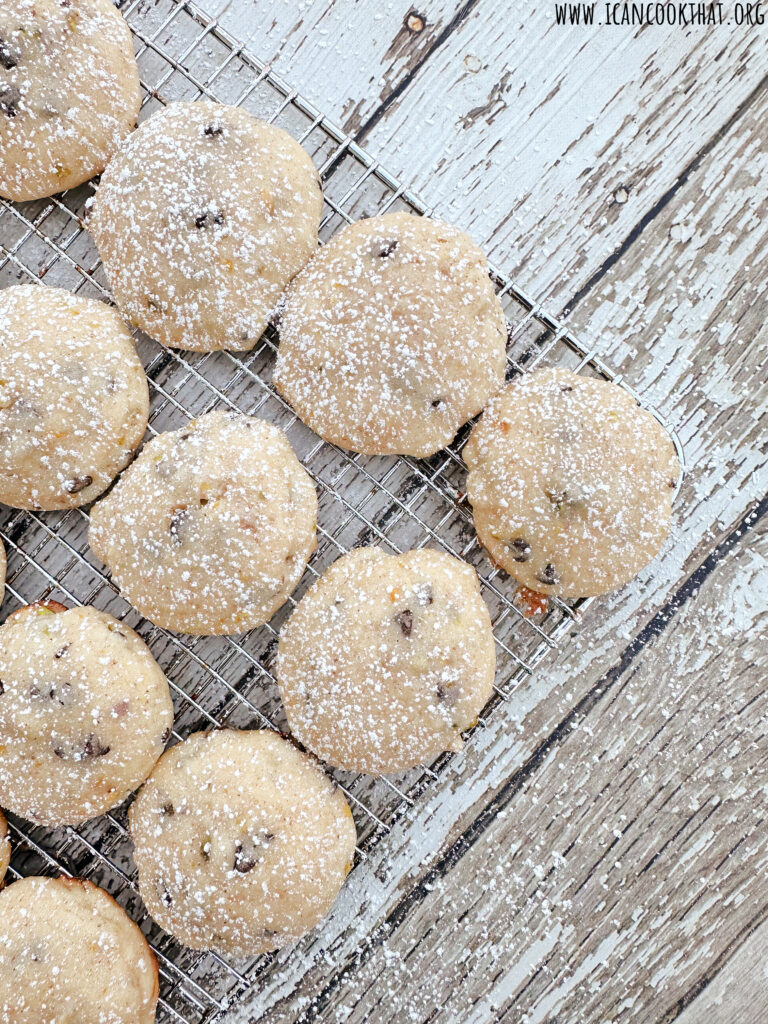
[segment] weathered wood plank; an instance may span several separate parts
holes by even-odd
[[[688,165],[750,95],[764,75],[768,27],[673,30],[658,27],[573,29],[555,26],[551,4],[477,2],[428,5],[425,33],[405,39],[401,30],[409,6],[312,2],[299,10],[279,6],[273,18],[254,21],[249,0],[234,0],[224,20],[249,37],[255,50],[274,58],[274,67],[356,135],[388,166],[421,192],[441,216],[459,223],[524,285],[540,297],[565,305],[672,187]]]
[[[431,0],[423,17],[413,15],[421,7],[405,0],[390,0],[386,5],[317,0],[307,3],[270,3],[267,17],[255,17],[253,0],[205,0],[200,6],[269,63],[309,100],[338,122],[350,126],[366,121],[382,104],[387,104],[407,79],[462,16],[465,8],[471,8],[477,0]]]
[[[743,266],[749,266],[750,281],[760,282],[768,272],[768,233],[759,221],[768,150],[762,127],[768,110],[768,97],[761,96],[652,222],[637,236],[624,260],[609,269],[600,288],[592,290],[581,302],[578,316],[588,334],[615,336],[612,358],[641,390],[648,391],[679,427],[693,464],[679,507],[675,533],[661,559],[621,594],[602,600],[590,614],[583,634],[549,670],[537,673],[483,732],[479,731],[441,791],[426,798],[353,876],[335,913],[315,939],[281,955],[251,1003],[251,1012],[275,1021],[291,1021],[343,965],[351,965],[344,1008],[356,1002],[354,958],[367,926],[381,925],[413,888],[437,853],[471,825],[482,805],[510,779],[535,778],[557,754],[562,738],[557,728],[583,700],[589,708],[602,678],[615,669],[618,646],[635,637],[664,605],[669,593],[704,560],[717,540],[727,532],[767,485],[760,419],[768,395],[762,348],[768,335],[763,309],[753,287],[744,281]],[[674,290],[667,285],[670,265],[677,265],[674,280],[687,283]],[[703,966],[694,947],[688,969]],[[359,920],[360,907],[365,907],[364,925]],[[594,729],[588,715],[583,729]]]
[[[607,30],[570,31],[546,24],[547,5],[540,4],[524,18],[502,21],[481,4],[457,31],[450,45],[428,61],[401,101],[365,139],[367,145],[408,176],[446,218],[464,225],[525,288],[564,306],[672,186],[692,159],[750,94],[764,74],[765,34],[740,32],[675,34],[664,29],[641,29],[617,35]],[[467,55],[477,55],[483,66],[473,75],[464,62]],[[408,141],[418,125],[418,145]]]
[[[762,1024],[768,1012],[768,973],[765,966],[768,961],[768,922],[756,929],[744,943],[740,945],[707,987],[675,1018],[679,1024],[738,1024]]]
[[[608,678],[588,715],[575,717],[562,743],[519,791],[497,799],[496,814],[457,860],[444,859],[420,886],[419,899],[404,918],[389,921],[364,964],[326,997],[321,1009],[332,1018],[343,1007],[346,1022],[455,1021],[598,1022],[660,1019],[725,947],[738,940],[768,914],[768,852],[763,839],[768,804],[763,790],[768,780],[768,696],[764,683],[768,659],[764,632],[768,618],[768,515],[754,533],[740,540],[687,597],[662,636],[653,640],[618,675]]]

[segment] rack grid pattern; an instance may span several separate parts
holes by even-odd
[[[197,638],[177,636],[142,619],[126,603],[87,546],[87,510],[43,514],[0,509],[0,532],[9,558],[3,617],[24,604],[50,597],[71,604],[92,604],[124,620],[145,638],[169,679],[176,711],[173,742],[199,729],[223,726],[285,728],[272,669],[279,629],[306,588],[336,557],[361,544],[376,543],[393,552],[430,544],[474,564],[491,611],[499,654],[495,693],[476,728],[480,728],[542,661],[558,649],[590,601],[568,604],[554,599],[545,615],[527,616],[517,602],[515,583],[493,568],[477,542],[464,496],[461,450],[469,431],[465,427],[450,447],[429,459],[361,457],[322,442],[297,419],[270,384],[277,337],[270,327],[252,352],[193,354],[164,349],[137,332],[136,341],[150,380],[152,405],[149,434],[180,426],[186,419],[220,406],[264,417],[283,428],[317,486],[320,506],[317,549],[299,590],[269,624],[242,637]],[[427,206],[194,4],[182,0],[125,0],[119,5],[133,30],[144,95],[142,120],[164,103],[204,97],[241,106],[292,133],[311,155],[323,179],[325,194],[322,241],[348,221],[396,209],[429,215]],[[200,954],[182,947],[149,920],[139,898],[126,828],[128,802],[111,813],[76,828],[45,830],[10,816],[14,852],[10,874],[59,873],[89,877],[107,889],[141,926],[157,954],[162,979],[158,1021],[211,1024],[269,969],[270,955],[234,964],[213,953]],[[92,184],[50,199],[16,206],[0,199],[0,287],[32,279],[110,301],[107,283],[82,219]],[[493,267],[492,276],[509,322],[509,378],[547,361],[627,385],[561,323]],[[429,767],[378,780],[335,772],[355,813],[359,835],[358,855],[361,859],[428,787],[437,785],[456,758],[446,754]],[[682,465],[682,448],[673,434]]]

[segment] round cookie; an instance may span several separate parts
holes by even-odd
[[[0,888],[2,888],[4,878],[10,862],[10,858],[11,850],[9,837],[7,823],[2,811],[0,811]]]
[[[0,893],[0,1023],[9,1024],[154,1024],[159,992],[157,961],[138,927],[106,892],[86,880],[29,876],[14,883]]]
[[[208,102],[174,103],[154,115],[128,140],[102,176],[88,223],[120,308],[131,321],[163,344],[195,351],[251,349],[262,334],[287,284],[316,250],[323,199],[319,178],[309,157],[296,141],[281,129],[258,120],[243,109]]]
[[[474,570],[464,562],[433,550],[415,550],[391,557],[378,548],[361,548],[337,560],[301,599],[279,639],[277,672],[280,691],[292,733],[321,759],[340,768],[376,774],[395,772],[430,761],[444,750],[459,751],[462,746],[461,732],[473,725],[491,693],[495,666],[495,650],[490,619]]]
[[[51,826],[73,825],[103,813],[122,802],[148,775],[163,750],[173,725],[173,710],[167,680],[141,638],[121,622],[91,607],[66,609],[54,601],[25,607],[9,617],[0,629],[0,804],[31,821]]]
[[[135,126],[141,102],[139,79],[130,30],[110,0],[4,0],[0,6],[0,195],[19,202],[39,198],[76,187],[102,171],[125,137]]]
[[[126,599],[154,624],[196,636],[245,632],[268,621],[296,587],[316,544],[317,499],[312,480],[298,461],[284,433],[267,422],[235,413],[215,411],[150,441],[107,497],[92,509],[89,541],[94,553],[106,563]]]
[[[343,793],[312,759],[272,731],[222,731],[195,734],[165,753],[130,810],[130,827],[142,898],[156,922],[187,946],[238,956],[249,956],[285,946],[315,927],[329,911],[353,862],[357,830]]]
[[[369,454],[404,454],[425,458],[450,443],[459,428],[482,410],[490,394],[503,385],[505,369],[506,322],[490,280],[486,258],[466,234],[442,222],[398,212],[366,219],[345,227],[322,248],[289,288],[279,324],[280,344],[274,375],[275,384],[304,421],[324,439],[348,449]]]
[[[572,599],[603,594],[627,582],[655,557],[670,529],[672,500],[681,471],[672,441],[659,422],[618,385],[554,368],[533,371],[493,398],[462,452],[469,471],[467,490],[478,535],[493,561],[531,590]]]
[[[149,412],[149,397],[146,376],[129,331],[116,312],[100,301],[79,297],[62,289],[20,284],[0,291],[0,501],[15,507],[51,510],[70,508],[90,502],[100,494],[127,463],[144,436]]]

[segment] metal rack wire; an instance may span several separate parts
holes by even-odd
[[[139,334],[136,340],[149,377],[152,402],[150,433],[171,428],[218,405],[261,416],[282,427],[317,486],[320,504],[318,549],[295,596],[267,625],[241,638],[179,637],[144,620],[126,604],[87,546],[87,511],[44,513],[0,510],[0,530],[9,558],[3,617],[21,605],[50,596],[71,604],[92,604],[125,620],[145,638],[169,679],[176,709],[175,739],[204,727],[285,727],[272,670],[278,630],[307,585],[341,554],[364,543],[378,543],[391,552],[430,544],[467,560],[478,569],[500,652],[495,691],[478,728],[562,642],[590,602],[551,602],[547,614],[527,618],[515,602],[515,584],[492,568],[477,542],[463,495],[462,447],[469,433],[466,427],[449,448],[428,459],[358,457],[321,441],[299,421],[270,385],[276,337],[270,328],[252,352],[193,354],[164,349]],[[142,119],[164,102],[202,97],[237,104],[291,132],[310,153],[323,178],[326,202],[320,237],[326,239],[345,223],[364,215],[402,209],[423,214],[431,211],[354,142],[192,3],[176,0],[123,0],[122,11],[133,29],[144,93]],[[213,953],[201,954],[183,948],[147,918],[136,890],[124,807],[77,828],[45,830],[11,817],[14,852],[10,875],[57,872],[90,877],[109,891],[139,923],[156,951],[161,973],[160,1021],[210,1024],[269,968],[269,955],[236,965]],[[31,279],[109,300],[105,279],[82,219],[92,187],[88,185],[52,199],[17,206],[0,200],[0,287]],[[523,373],[545,360],[626,384],[557,320],[494,267],[492,275],[509,322],[509,374]],[[363,857],[422,792],[450,770],[453,757],[443,756],[429,768],[382,780],[336,773],[352,805],[359,831],[359,857]],[[673,434],[682,465],[682,448]]]

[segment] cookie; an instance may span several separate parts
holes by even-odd
[[[324,246],[291,285],[279,320],[280,344],[273,380],[304,422],[327,441],[360,453],[429,456],[451,442],[459,428],[482,410],[490,394],[504,384],[506,327],[503,311],[489,279],[487,260],[466,234],[444,223],[398,212],[371,218],[347,226]]]
[[[262,334],[287,284],[316,250],[323,199],[319,178],[309,157],[295,140],[282,130],[257,119],[243,109],[207,102],[175,103],[156,113],[128,140],[102,176],[88,223],[117,301],[128,320],[165,345],[198,351],[251,349]]]
[[[139,77],[130,30],[110,0],[4,0],[0,6],[0,195],[19,202],[44,197],[75,187],[101,172],[136,123],[141,101]]]
[[[329,911],[353,862],[356,838],[355,824],[343,794],[312,758],[272,731],[221,731],[195,734],[169,751],[161,759],[130,810],[130,828],[141,895],[150,914],[167,931],[188,946],[236,956],[250,956],[287,945],[315,927]]]
[[[572,599],[603,594],[629,581],[658,553],[670,529],[672,500],[681,471],[672,441],[658,421],[618,385],[555,368],[533,371],[493,398],[462,452],[469,471],[467,490],[478,536],[493,561],[533,591]]]
[[[2,811],[0,811],[0,888],[2,888],[4,878],[10,862],[10,856],[11,850],[9,837],[7,823]]]
[[[138,927],[106,892],[84,879],[28,877],[15,882],[0,893],[0,1024],[154,1024],[159,992],[157,961]]]
[[[215,411],[150,441],[107,497],[92,509],[89,541],[94,553],[106,563],[126,599],[153,623],[179,632],[202,635],[241,633],[267,622],[297,586],[316,543],[317,498],[312,481],[299,462],[283,432],[264,421],[234,413]]]
[[[141,638],[124,624],[91,607],[67,609],[53,601],[25,607],[9,617],[0,629],[0,804],[33,822],[53,826],[78,823],[106,812],[124,800],[149,774],[170,735],[174,715],[167,680]]]
[[[126,465],[144,436],[149,412],[148,384],[130,333],[116,312],[101,302],[76,296],[62,289],[23,284],[0,290],[0,502],[16,507],[49,510],[76,507],[94,500]]]
[[[278,683],[292,734],[322,760],[341,768],[373,774],[391,773],[428,762],[443,751],[459,751],[462,746],[461,732],[472,725],[491,694],[494,677],[495,653],[490,618],[473,568],[459,560],[433,550],[417,550],[391,556],[376,548],[360,548],[337,560],[302,598],[279,639],[277,667]]]

